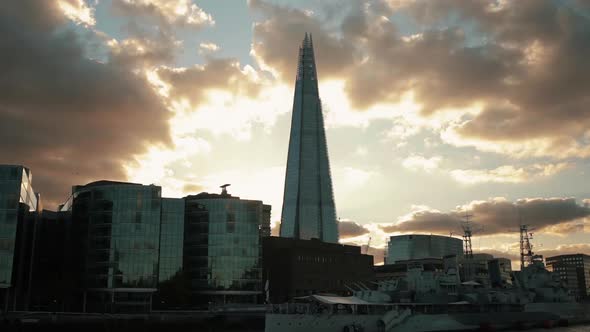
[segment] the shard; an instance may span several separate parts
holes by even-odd
[[[317,74],[312,39],[311,35],[306,34],[299,51],[298,66],[295,87],[290,136],[280,231],[280,236],[301,239],[309,239],[316,238],[326,242],[337,243],[339,239],[326,139],[323,118],[321,101],[319,97]]]

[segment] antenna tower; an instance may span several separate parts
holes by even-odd
[[[528,225],[524,225],[520,224],[520,246],[521,266],[521,270],[533,263],[534,254],[532,250],[533,246],[530,241],[533,239],[533,233],[529,231]]]
[[[465,258],[469,259],[473,258],[472,243],[472,227],[470,219],[473,216],[466,212],[464,216],[463,215],[464,219],[461,223],[462,228],[464,233],[463,236],[464,248],[464,252]]]

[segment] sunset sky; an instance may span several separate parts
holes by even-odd
[[[230,193],[244,198],[259,199],[271,205],[274,228],[280,218],[298,48],[306,31],[313,35],[337,210],[343,243],[366,244],[370,236],[374,255],[382,251],[388,235],[411,232],[460,235],[460,216],[469,211],[475,223],[474,250],[517,259],[519,219],[535,227],[534,248],[544,255],[590,251],[590,1],[578,0],[461,1],[451,0],[298,1],[84,0],[21,0],[0,2],[0,163],[22,164],[32,169],[34,188],[41,193],[46,208],[53,209],[67,198],[71,186],[105,178],[163,186],[163,196],[178,197],[203,191],[219,192],[219,185],[231,182]]]

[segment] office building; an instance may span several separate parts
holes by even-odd
[[[301,239],[309,239],[316,238],[326,242],[338,243],[339,238],[325,131],[324,127],[321,101],[319,97],[318,82],[313,46],[311,35],[306,34],[299,52],[297,75],[296,79],[288,154],[284,192],[280,233],[281,237]]]
[[[39,196],[34,190],[32,184],[32,173],[28,168],[17,165],[0,165],[0,296],[2,308],[6,310],[27,310],[30,299],[32,262],[34,258],[35,229],[41,208]]]
[[[374,279],[373,264],[373,256],[361,254],[360,247],[323,242],[316,239],[306,240],[277,237],[265,237],[263,241],[263,252],[264,278],[268,284],[268,292],[265,300],[274,303],[283,303],[295,297],[320,293],[325,293],[343,295],[351,295],[349,287],[359,288],[354,283],[364,282],[367,286]]]
[[[6,165],[0,167],[0,297],[3,310],[21,310],[105,312],[111,313],[144,312],[154,309],[202,307],[210,304],[255,303],[262,301],[262,238],[270,235],[271,207],[256,200],[245,200],[228,194],[224,185],[222,194],[203,193],[183,198],[162,198],[160,186],[112,181],[99,181],[73,187],[71,196],[55,211],[42,210],[38,195],[32,190],[32,173],[26,167]]]
[[[153,294],[157,289],[159,266],[161,204],[161,187],[153,185],[146,186],[140,184],[110,181],[97,181],[86,185],[73,187],[71,198],[61,208],[62,212],[71,210],[73,234],[71,248],[79,253],[75,260],[81,279],[84,311],[123,312],[145,311],[150,309]]]
[[[549,270],[559,275],[559,278],[577,300],[586,299],[590,296],[590,255],[580,254],[572,254],[568,255],[560,255],[546,258],[546,264]]]
[[[185,209],[185,204],[184,199],[174,198],[162,198],[161,211],[160,237],[158,280],[159,284],[171,279],[182,271],[183,265],[183,252]]]
[[[246,200],[229,194],[224,186],[221,194],[202,193],[185,197],[186,210],[185,215],[184,269],[188,279],[192,296],[191,302],[196,306],[229,304],[230,303],[256,303],[260,301],[263,293],[261,239],[265,236],[270,228],[270,207],[257,200]]]
[[[386,264],[392,264],[398,261],[403,261],[430,258],[441,258],[451,255],[463,256],[463,243],[461,239],[446,236],[434,235],[424,235],[412,234],[410,235],[405,235],[391,236],[388,242],[388,247],[387,251]]]
[[[181,198],[162,198],[161,207],[158,278],[158,289],[152,300],[152,309],[162,309],[186,307],[190,304],[190,300],[188,282],[183,271],[185,214],[185,201]]]

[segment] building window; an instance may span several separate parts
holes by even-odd
[[[234,233],[235,229],[235,213],[231,212],[227,212],[226,219],[226,232],[229,233]]]

